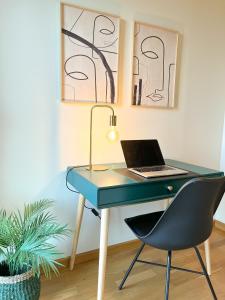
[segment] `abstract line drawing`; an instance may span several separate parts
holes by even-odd
[[[178,33],[174,31],[151,25],[135,22],[134,27],[134,42],[133,65],[132,105],[141,106],[166,107],[174,107],[175,82],[177,51],[178,39]]]
[[[61,4],[62,14],[62,100],[69,102],[85,102],[106,103],[117,104],[118,76],[119,35],[120,20],[119,17],[113,16],[66,4]]]

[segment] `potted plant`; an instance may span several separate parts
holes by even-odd
[[[63,236],[68,235],[69,231],[66,226],[62,226],[58,224],[49,209],[52,206],[53,202],[49,200],[42,200],[26,205],[25,204],[23,215],[19,212],[14,212],[9,215],[3,210],[0,211],[0,300],[35,300],[39,299],[40,291],[40,276],[41,270],[48,278],[51,274],[51,271],[58,273],[57,265],[61,265],[56,260],[62,255],[57,251],[55,246],[50,243],[49,239],[54,238],[59,238]]]

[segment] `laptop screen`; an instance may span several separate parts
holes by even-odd
[[[121,143],[126,163],[128,168],[132,168],[148,166],[164,165],[165,164],[159,145],[157,140],[122,140]]]

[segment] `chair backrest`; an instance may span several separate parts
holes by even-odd
[[[145,238],[146,241],[158,248],[168,250],[176,250],[189,248],[197,245],[205,241],[211,234],[213,226],[213,216],[221,200],[225,190],[225,177],[220,177],[211,179],[201,178],[193,179],[186,183],[178,192],[173,201],[166,211],[163,214],[153,229]]]

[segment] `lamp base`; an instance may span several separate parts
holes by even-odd
[[[89,165],[86,169],[90,171],[105,171],[109,169],[109,167],[105,165],[92,165],[92,168],[90,169]]]

